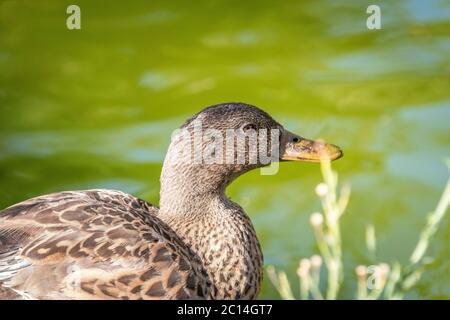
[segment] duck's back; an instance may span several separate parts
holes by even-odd
[[[206,298],[210,295],[208,278],[199,260],[170,228],[156,216],[158,208],[144,201],[122,192],[109,190],[89,190],[56,193],[31,199],[15,205],[0,212],[0,299],[17,298],[46,299],[173,299]]]

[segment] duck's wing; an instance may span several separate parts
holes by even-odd
[[[108,190],[90,190],[84,191],[63,192],[34,198],[0,211],[0,299],[16,296],[34,299],[177,299],[204,298],[208,296],[210,284],[200,261],[166,224],[156,217],[158,209],[150,204],[123,192]]]

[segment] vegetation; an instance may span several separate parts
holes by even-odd
[[[338,191],[338,174],[332,170],[330,161],[323,161],[321,167],[324,181],[316,187],[316,192],[321,201],[323,212],[316,212],[311,215],[310,221],[315,234],[319,254],[301,260],[297,272],[300,290],[299,299],[337,299],[344,279],[343,272],[342,245],[340,229],[340,219],[345,212],[350,196],[350,185],[345,185]],[[405,295],[419,280],[424,272],[424,268],[431,260],[426,254],[430,242],[437,230],[449,206],[450,200],[450,178],[435,210],[427,215],[427,222],[421,233],[417,244],[411,255],[407,264],[403,265],[396,261],[390,263],[382,262],[370,266],[360,265],[355,268],[357,282],[356,299],[402,299]],[[277,272],[273,266],[268,266],[267,271],[269,278],[283,299],[296,299],[285,272]],[[366,229],[366,244],[368,253],[372,258],[376,258],[376,235],[374,226],[369,224]],[[324,286],[325,290],[321,290],[320,275],[323,270],[327,276]],[[447,162],[450,170],[450,161]]]

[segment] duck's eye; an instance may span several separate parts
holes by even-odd
[[[249,124],[245,124],[242,128],[242,131],[245,132],[249,131],[250,130],[256,130],[256,126],[254,124],[250,123]]]
[[[291,140],[295,143],[299,142],[299,138],[295,137]]]

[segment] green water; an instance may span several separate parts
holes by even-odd
[[[355,285],[354,265],[368,262],[364,241],[364,227],[371,222],[377,229],[379,261],[407,261],[425,221],[425,214],[434,208],[448,175],[443,159],[450,154],[450,1],[375,1],[382,7],[382,30],[366,30],[366,8],[373,1],[130,1],[119,4],[111,1],[0,1],[0,208],[37,195],[69,189],[110,188],[126,191],[154,203],[158,202],[159,174],[171,131],[203,106],[228,101],[242,101],[262,107],[292,131],[311,138],[321,137],[342,147],[346,156],[334,164],[342,181],[351,182],[353,192],[348,210],[342,221],[346,280],[341,297],[352,298]],[[227,191],[233,200],[241,204],[252,218],[264,251],[265,262],[286,270],[295,284],[295,270],[299,259],[314,254],[317,249],[308,221],[310,213],[321,208],[313,189],[321,179],[318,165],[285,162],[276,176],[262,176],[256,171],[239,178]],[[409,298],[450,298],[450,220],[446,217],[429,252],[435,259]],[[81,7],[81,30],[68,31],[66,27],[66,7],[73,2]],[[279,298],[271,285],[266,279],[260,298]]]

